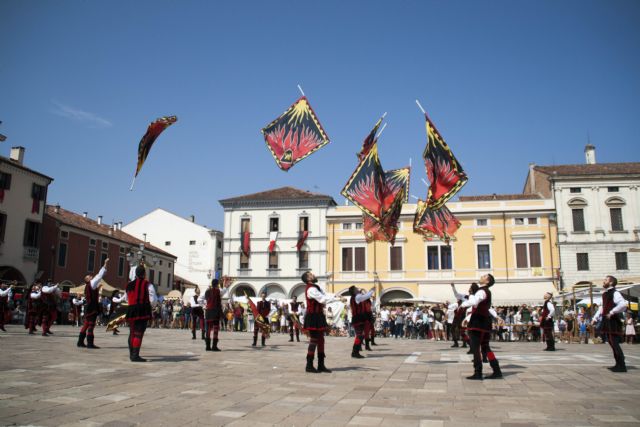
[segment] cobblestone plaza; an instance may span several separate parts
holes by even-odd
[[[384,339],[362,360],[350,359],[351,339],[327,338],[327,364],[334,372],[330,374],[308,374],[304,372],[306,343],[288,343],[288,335],[273,335],[265,348],[252,348],[250,334],[221,332],[221,353],[205,352],[203,340],[191,340],[189,331],[156,329],[147,330],[141,353],[149,363],[131,363],[128,359],[126,328],[119,337],[97,331],[96,340],[100,351],[76,348],[77,329],[57,326],[52,337],[28,336],[22,327],[12,325],[0,337],[0,424],[50,426],[207,425],[260,426],[352,425],[529,427],[542,426],[639,425],[640,409],[637,403],[640,395],[640,347],[624,345],[630,372],[616,375],[605,368],[613,363],[608,345],[560,345],[556,353],[543,352],[541,343],[494,343],[505,376],[503,380],[468,381],[464,378],[473,372],[469,355],[445,342]]]

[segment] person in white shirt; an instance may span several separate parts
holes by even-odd
[[[389,336],[390,326],[390,311],[385,307],[383,307],[380,312],[380,319],[382,323],[383,335],[385,337]]]
[[[622,328],[622,320],[619,316],[627,310],[627,302],[622,296],[620,292],[616,290],[617,280],[614,276],[609,275],[604,278],[603,285],[605,291],[602,295],[602,304],[598,309],[591,323],[595,325],[598,320],[602,319],[601,333],[606,334],[610,346],[611,346],[616,364],[608,369],[614,372],[622,373],[627,371],[624,354],[620,346],[620,341],[623,333]]]
[[[540,327],[543,331],[543,335],[546,343],[546,347],[544,351],[555,351],[554,330],[554,322],[553,317],[555,312],[555,308],[552,301],[552,294],[548,292],[544,294],[544,301],[541,312],[540,321]]]
[[[324,339],[324,334],[328,327],[324,311],[324,306],[333,301],[340,300],[335,295],[323,292],[317,284],[317,277],[310,271],[306,271],[301,277],[302,282],[306,284],[305,293],[306,301],[306,305],[303,328],[309,332],[309,343],[306,360],[307,360],[305,371],[311,373],[325,372],[330,374],[331,370],[327,369],[324,363],[325,358]],[[316,348],[318,355],[318,368],[316,369],[313,365]]]
[[[97,275],[93,276],[87,274],[84,279],[85,285],[84,295],[86,300],[86,304],[84,320],[78,339],[77,346],[95,349],[100,348],[94,344],[94,329],[97,317],[100,311],[99,302],[99,295],[100,283],[107,270],[106,268],[110,258],[106,258],[104,264]],[[85,336],[87,340],[87,345],[84,344]]]
[[[354,286],[351,286],[348,292],[350,296],[350,304],[352,315],[352,324],[355,331],[355,337],[351,357],[354,358],[365,358],[360,353],[362,344],[367,339],[365,336],[365,322],[367,322],[368,313],[365,303],[367,301],[371,298],[374,292],[374,288],[367,292],[362,294],[361,290]],[[367,350],[371,350],[368,346],[368,341],[366,341],[367,345]]]
[[[76,326],[79,327],[81,322],[82,315],[82,311],[85,300],[79,292],[72,300],[73,307],[74,313],[74,318]]]
[[[491,293],[489,289],[495,282],[494,277],[490,274],[486,274],[480,278],[480,289],[472,295],[468,296],[467,300],[462,302],[461,307],[474,307],[468,325],[468,329],[470,333],[470,343],[474,358],[474,374],[466,379],[475,380],[483,380],[482,372],[483,354],[485,354],[493,371],[492,375],[487,377],[489,379],[497,379],[503,377],[498,361],[494,354],[491,350],[489,345],[489,341],[492,330],[492,316],[495,316],[491,308]]]
[[[201,292],[199,287],[195,287],[195,294],[191,298],[191,302],[190,300],[192,311],[191,309],[192,327],[192,339],[195,340],[196,338],[196,327],[199,323],[201,331],[201,339],[205,340],[205,331],[204,314],[203,303],[200,297]]]
[[[55,322],[57,315],[57,304],[56,298],[61,292],[57,284],[48,283],[42,287],[41,301],[42,305],[42,336],[47,336],[54,333],[49,330],[54,321]]]
[[[455,312],[458,307],[458,303],[454,301],[453,304],[446,300],[445,305],[446,309],[445,318],[446,323],[445,324],[445,334],[447,340],[453,340],[453,324],[455,316]]]
[[[9,286],[5,283],[0,284],[0,330],[7,332],[4,326],[5,322],[5,316],[9,309],[8,302],[12,298],[12,293],[13,285]]]

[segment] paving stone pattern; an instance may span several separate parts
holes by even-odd
[[[0,332],[0,425],[63,426],[180,426],[185,425],[272,426],[339,426],[343,425],[440,427],[627,426],[640,426],[640,346],[622,345],[630,368],[628,374],[614,374],[604,368],[613,363],[608,345],[558,345],[559,352],[545,353],[540,343],[498,343],[494,345],[505,375],[503,380],[468,381],[464,377],[472,373],[470,356],[444,342],[379,339],[379,345],[361,361],[350,358],[351,339],[330,337],[326,339],[327,363],[333,374],[308,374],[304,372],[306,343],[289,343],[287,335],[273,335],[265,348],[252,348],[250,334],[221,332],[220,352],[205,352],[202,339],[192,340],[189,331],[148,329],[141,353],[150,363],[132,363],[128,361],[127,329],[118,337],[97,329],[96,342],[100,350],[79,349],[75,346],[78,329],[71,327],[54,327],[55,336],[27,336],[23,327],[10,325],[7,333]]]

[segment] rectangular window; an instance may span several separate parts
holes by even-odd
[[[581,193],[581,188],[579,187],[571,187],[570,189],[570,193]]]
[[[517,243],[516,246],[516,267],[519,268],[528,268],[527,245],[524,243]]]
[[[343,223],[342,225],[342,229],[345,230],[351,230],[351,223]]]
[[[124,275],[125,265],[125,258],[121,256],[120,256],[118,260],[118,276],[121,277]]]
[[[366,270],[365,253],[365,248],[363,247],[359,247],[355,248],[355,271],[364,271]]]
[[[242,218],[241,221],[241,233],[248,232],[250,232],[250,219],[248,218]]]
[[[109,246],[108,242],[102,242],[102,250],[107,251]]]
[[[299,231],[309,231],[309,217],[304,216],[299,218]]]
[[[278,254],[276,251],[272,251],[274,252],[269,253],[269,259],[268,261],[269,265],[269,269],[277,269],[278,267]]]
[[[60,267],[65,267],[66,265],[67,251],[67,243],[60,242],[58,248],[58,254],[57,265]]]
[[[167,275],[167,286],[168,288],[172,288],[172,276],[169,272]]]
[[[427,264],[428,270],[438,270],[439,268],[439,261],[438,246],[428,246],[427,249]]]
[[[35,248],[39,247],[40,227],[40,223],[35,222],[26,220],[25,226],[24,241],[24,247],[30,247]]]
[[[163,260],[159,260],[158,263],[161,267],[163,264]]]
[[[608,192],[619,192],[619,187],[615,186],[611,187],[607,187]]]
[[[529,225],[537,225],[538,223],[538,218],[536,217],[531,217],[527,219]]]
[[[125,249],[124,247],[120,247],[119,249],[119,253],[121,254],[125,254]]]
[[[342,271],[353,271],[353,248],[348,247],[350,248],[342,248]]]
[[[479,226],[487,226],[488,224],[488,220],[486,218],[482,218],[480,219],[476,219],[476,225]]]
[[[615,255],[616,270],[628,270],[628,264],[627,253],[625,252],[616,252]]]
[[[450,246],[440,246],[441,262],[441,269],[444,270],[451,270],[452,268],[452,247]]]
[[[155,275],[155,271],[152,269],[150,269],[149,272],[149,282],[153,283],[154,281]]]
[[[195,240],[191,240],[190,242],[189,240],[189,245],[192,246],[193,246],[197,243],[196,242]]]
[[[242,251],[240,254],[240,269],[249,269],[249,257],[245,254]]]
[[[96,239],[92,239],[92,237],[89,241],[89,246],[94,247],[96,246]]]
[[[7,215],[3,213],[0,213],[0,242],[4,242],[6,227],[7,219]]]
[[[402,250],[402,246],[395,246],[390,248],[390,258],[391,256],[390,269],[392,271],[400,271],[403,269]]]
[[[222,241],[218,240],[220,241],[217,241],[217,247],[218,249],[222,249]]]
[[[11,186],[11,174],[0,172],[0,190],[9,190]]]
[[[578,253],[576,254],[577,258],[577,270],[580,271],[585,271],[589,270],[589,262],[588,253]]]
[[[32,192],[31,196],[33,200],[42,201],[46,200],[46,187],[44,186],[33,183],[32,188]]]
[[[101,258],[100,265],[101,266],[103,266],[105,261],[108,257],[108,253],[104,253],[104,251],[101,255],[100,260]]]
[[[269,231],[271,232],[275,232],[279,231],[279,218],[270,218],[269,221]]]
[[[70,232],[66,231],[61,230],[60,233],[60,238],[63,239],[68,239],[69,235],[69,233]]]
[[[583,209],[572,209],[573,231],[576,232],[584,232],[585,230],[584,213]]]
[[[517,225],[524,225],[524,218],[514,218],[514,224]]]
[[[165,246],[171,246],[171,241],[165,241]]]
[[[622,209],[620,208],[610,208],[611,228],[612,231],[623,231],[624,229],[623,224],[622,213]]]
[[[486,244],[482,244],[477,246],[478,269],[489,269],[491,268],[490,245]]]
[[[88,254],[88,258],[87,271],[89,272],[93,272],[95,268],[95,256],[96,254],[94,250],[89,250]]]
[[[299,260],[298,258],[299,263],[298,268],[301,269],[307,269],[308,267],[308,262],[309,252],[307,251],[299,251],[298,254]]]
[[[529,255],[530,267],[534,268],[536,267],[540,267],[542,266],[541,259],[541,252],[540,243],[529,243]]]
[[[158,271],[158,281],[157,281],[159,288],[162,284],[162,271]]]
[[[356,230],[360,230],[363,229],[363,223],[361,222],[356,222],[355,224],[355,228]]]

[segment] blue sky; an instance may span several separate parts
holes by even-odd
[[[522,190],[529,162],[540,164],[582,163],[588,134],[597,151],[598,162],[640,161],[640,1],[331,1],[319,2],[257,1],[215,2],[193,1],[6,1],[0,2],[0,132],[9,137],[0,148],[5,157],[13,144],[26,146],[26,164],[55,178],[47,200],[69,209],[126,223],[159,206],[184,216],[195,214],[197,222],[221,229],[223,220],[219,199],[287,185],[329,194],[341,203],[339,192],[356,165],[355,153],[376,119],[386,111],[388,125],[379,143],[382,164],[388,170],[413,161],[411,194],[424,198],[426,187],[420,182],[426,175],[420,158],[425,142],[424,121],[413,100],[419,98],[471,178],[460,194],[513,193]],[[259,130],[282,112],[299,96],[296,84],[303,87],[332,142],[285,173],[278,169],[265,145]],[[139,141],[150,121],[164,115],[178,115],[179,121],[160,136],[139,176],[133,193],[129,191]]]

